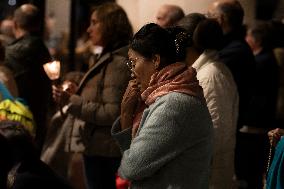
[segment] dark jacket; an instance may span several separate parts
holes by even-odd
[[[250,100],[249,107],[248,111],[246,113],[246,117],[247,125],[250,126],[265,128],[269,128],[273,127],[275,122],[276,110],[278,91],[278,66],[274,55],[272,51],[267,50],[263,50],[255,56],[256,63],[255,80],[254,84],[255,85],[251,86],[253,93],[252,99]]]
[[[1,175],[5,177],[0,177],[0,182],[5,178],[8,188],[9,189],[31,189],[35,188],[46,189],[69,189],[71,188],[67,182],[64,179],[57,176],[55,172],[39,159],[36,148],[35,147],[33,138],[25,127],[19,123],[15,121],[3,121],[3,119],[0,123],[0,132],[1,130],[0,139],[1,156],[0,161],[0,173],[6,173]],[[0,186],[0,187],[4,189],[7,187]]]
[[[254,77],[253,75],[255,71],[255,62],[253,54],[250,48],[244,39],[244,36],[240,35],[241,32],[238,31],[227,34],[225,37],[224,46],[219,52],[220,59],[230,70],[233,76],[236,83],[239,94],[239,112],[238,125],[239,127],[246,123],[244,114],[247,110],[247,106],[251,98],[252,94],[251,87],[254,83],[253,82]]]
[[[34,160],[31,162],[23,162],[18,169],[16,175],[14,183],[12,189],[33,189],[31,188],[49,189],[53,188],[54,189],[70,189],[72,188],[70,184],[62,178],[57,175],[45,164],[42,161],[38,160]]]
[[[37,142],[41,147],[45,134],[45,126],[47,110],[49,102],[51,95],[51,84],[43,68],[43,64],[50,61],[51,57],[46,47],[40,37],[30,35],[26,35],[14,41],[13,43],[6,47],[5,62],[4,64],[11,70],[15,78],[19,93],[19,97],[25,99],[34,115],[37,127]]]

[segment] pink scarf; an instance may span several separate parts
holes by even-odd
[[[142,99],[146,104],[141,103],[141,104],[138,108],[134,117],[132,136],[135,136],[137,130],[141,121],[143,112],[145,108],[155,102],[157,98],[165,95],[171,92],[177,92],[186,94],[197,97],[197,98],[204,99],[203,90],[198,81],[196,77],[196,72],[194,68],[190,67],[183,63],[174,63],[153,74],[150,81],[149,86],[141,95]]]

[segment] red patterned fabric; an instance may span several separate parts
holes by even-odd
[[[139,126],[141,121],[144,109],[148,106],[155,102],[157,98],[165,95],[171,92],[177,92],[186,94],[197,97],[204,100],[203,90],[198,81],[196,77],[196,72],[194,68],[188,66],[183,63],[176,63],[168,66],[159,71],[152,75],[149,86],[141,95],[142,99],[145,103],[142,102],[138,108],[134,117],[132,132],[132,136],[134,137]]]
[[[184,63],[176,63],[170,65],[166,67],[160,71],[155,73],[151,78],[148,88],[141,94],[142,98],[146,105],[150,105],[155,102],[157,98],[165,95],[171,92],[178,92],[194,96],[199,98],[203,98],[203,91],[199,84],[199,83],[196,77],[196,73],[195,69],[191,67],[187,67]]]

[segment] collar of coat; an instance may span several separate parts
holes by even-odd
[[[192,65],[193,69],[194,67],[198,73],[204,66],[205,66],[213,61],[217,60],[218,58],[218,56],[217,51],[213,50],[205,50],[199,57]]]
[[[104,53],[92,67],[91,66],[87,72],[86,72],[81,81],[78,88],[78,91],[80,91],[85,81],[92,72],[100,67],[101,65],[109,63],[108,60],[114,55],[120,55],[126,57],[127,57],[128,47],[129,46],[125,46],[111,52]]]

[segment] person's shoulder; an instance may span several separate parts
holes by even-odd
[[[111,60],[114,64],[115,62],[116,67],[122,67],[124,69],[128,69],[127,64],[126,66],[126,62],[128,58],[128,46],[123,46],[125,47],[122,47],[118,49],[117,49],[111,53],[111,58],[112,56]]]
[[[170,118],[175,120],[179,120],[178,122],[180,126],[184,127],[184,125],[203,125],[207,128],[211,127],[212,123],[211,119],[206,103],[205,99],[182,93],[176,92],[171,92],[159,98],[149,107],[149,112],[159,112],[159,116],[170,117]],[[190,130],[191,127],[186,127]]]
[[[252,52],[250,48],[246,42],[244,40],[236,39],[237,40],[233,40],[224,47],[220,52],[221,56],[223,54],[240,54],[238,55],[246,54],[250,56],[253,56]],[[243,57],[238,57],[241,58]]]
[[[26,35],[28,36],[24,36],[14,41],[14,42],[7,46],[6,50],[12,50],[16,52],[26,51],[24,50],[28,49],[37,48],[40,46],[44,46],[44,44],[43,40],[39,37],[38,36],[34,36]]]
[[[203,106],[205,101],[204,101],[201,99],[192,95],[190,95],[178,92],[172,92],[160,97],[155,101],[154,106],[164,105],[166,108],[175,108],[175,107],[183,109],[187,109],[187,108],[196,106],[199,107]]]
[[[127,46],[123,46],[113,51],[112,53],[114,56],[118,56],[127,57],[128,55],[128,49],[129,51],[128,44]]]
[[[259,53],[255,55],[255,56],[257,63],[261,62],[265,62],[269,63],[273,62],[274,63],[272,64],[277,63],[275,56],[273,52],[268,50],[264,50]]]
[[[18,44],[29,43],[36,43],[42,41],[40,37],[39,36],[31,35],[27,35],[23,36],[17,40],[16,41],[14,44]]]
[[[20,189],[23,188],[42,188],[42,189],[54,187],[55,188],[70,189],[72,188],[70,184],[63,178],[57,175],[51,168],[41,161],[35,161],[33,165],[25,165],[25,168],[19,171],[19,173],[18,173],[14,184],[14,188]]]
[[[232,75],[229,69],[220,59],[214,61],[209,64],[207,69],[211,72],[209,74],[208,72],[208,77],[220,78],[227,77],[233,77],[230,75]]]
[[[44,42],[42,38],[36,35],[29,35],[31,36],[27,36],[26,39],[26,43],[30,43],[30,45],[41,46],[45,46]]]
[[[213,75],[217,75],[221,72],[222,68],[220,68],[218,64],[220,64],[220,63],[214,60],[210,61],[212,60],[208,61],[202,68],[198,70],[197,75],[204,75],[206,77],[211,77]]]

